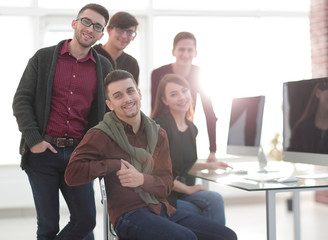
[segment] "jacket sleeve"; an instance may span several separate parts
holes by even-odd
[[[157,198],[167,198],[171,191],[173,186],[172,173],[172,168],[169,149],[168,141],[166,133],[161,127],[159,133],[159,137],[157,145],[158,151],[155,152],[153,157],[154,159],[154,166],[152,174],[144,174],[144,182],[142,186],[141,186],[144,191],[154,194]]]
[[[110,153],[113,143],[109,137],[104,133],[100,130],[95,129],[88,132],[72,154],[65,172],[65,180],[68,185],[73,186],[84,184],[89,182],[100,176],[105,176],[111,173],[115,173],[119,170],[121,166],[120,159],[115,157],[115,155]]]
[[[22,135],[25,140],[28,147],[31,147],[43,140],[42,136],[41,136],[35,113],[35,99],[37,87],[38,75],[38,64],[35,56],[30,59],[24,71],[14,97],[12,106],[13,108],[13,113],[16,118],[17,124],[18,122],[19,131],[21,131]]]

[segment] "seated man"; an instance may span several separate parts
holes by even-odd
[[[98,177],[105,177],[108,197],[108,211],[116,232],[120,238],[128,239],[157,240],[190,240],[194,239],[215,240],[235,240],[238,236],[230,229],[216,223],[208,218],[177,210],[168,203],[166,199],[172,188],[173,183],[168,141],[166,133],[162,128],[140,111],[141,94],[132,75],[124,70],[115,70],[105,77],[105,84],[106,104],[112,111],[105,114],[103,121],[87,132],[85,136],[72,155],[65,173],[66,184],[73,186],[87,183]]]

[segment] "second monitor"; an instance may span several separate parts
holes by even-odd
[[[227,150],[227,154],[235,155],[240,156],[254,156],[258,157],[260,171],[264,171],[267,164],[267,160],[263,151],[261,144],[261,137],[262,125],[264,109],[265,97],[263,96],[256,96],[252,97],[234,98],[232,101],[229,128],[228,135]]]

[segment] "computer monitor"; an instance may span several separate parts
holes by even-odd
[[[289,162],[314,164],[315,165],[324,165],[328,166],[328,82],[328,78],[316,78],[314,79],[286,82],[283,85],[283,160]]]
[[[227,154],[235,155],[240,156],[256,156],[259,161],[259,167],[261,171],[265,168],[267,164],[267,160],[263,151],[261,144],[261,137],[262,125],[264,109],[265,97],[263,96],[254,96],[252,97],[234,98],[232,101],[230,119],[228,134],[227,150]]]

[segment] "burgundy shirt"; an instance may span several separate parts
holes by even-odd
[[[217,119],[213,108],[211,99],[207,96],[205,92],[202,91],[200,85],[199,74],[200,70],[198,66],[193,65],[190,74],[186,78],[190,85],[191,90],[191,94],[194,110],[196,105],[197,92],[200,95],[206,119],[209,139],[210,144],[210,148],[209,148],[211,152],[216,152],[216,123]],[[168,64],[154,70],[151,75],[151,107],[153,111],[155,102],[157,89],[160,81],[164,75],[174,73],[173,71],[172,64]]]
[[[166,199],[170,193],[173,185],[172,174],[172,168],[170,156],[168,140],[165,130],[160,127],[158,135],[158,141],[153,156],[154,163],[152,174],[144,174],[144,183],[140,186],[144,191],[153,194],[161,204],[151,204],[147,205],[133,189],[128,187],[122,187],[116,173],[121,167],[120,158],[132,163],[129,155],[118,146],[109,136],[99,129],[95,129],[88,131],[81,142],[72,154],[65,172],[65,179],[67,184],[71,186],[79,185],[87,183],[99,177],[105,176],[105,181],[108,200],[108,211],[111,221],[114,223],[119,216],[135,209],[147,206],[153,213],[160,214],[162,203],[166,206],[168,216],[175,212],[175,208],[170,205]],[[129,143],[134,146],[146,149],[147,145],[147,138],[143,120],[139,130],[135,135],[131,126],[123,122]]]
[[[61,137],[67,137],[82,138],[88,123],[87,118],[92,102],[96,96],[97,88],[96,59],[95,61],[91,50],[86,58],[78,60],[69,53],[68,44],[69,40],[67,40],[60,49],[58,56],[54,78],[49,117],[47,126],[46,133],[52,136]]]

